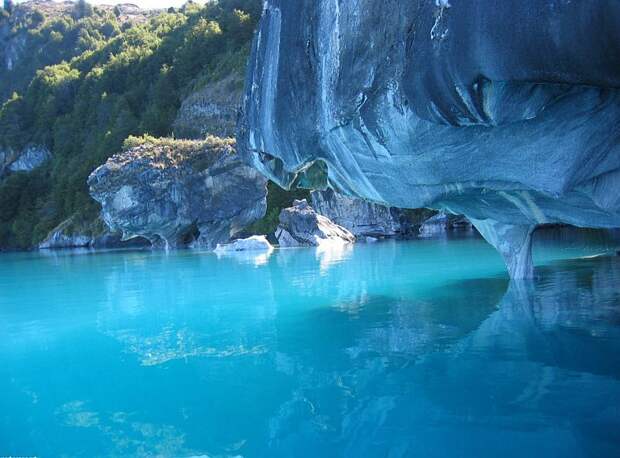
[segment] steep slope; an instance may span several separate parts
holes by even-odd
[[[124,141],[129,135],[175,136],[174,123],[184,100],[230,76],[243,74],[251,38],[262,7],[259,0],[222,0],[202,6],[192,3],[168,12],[142,12],[129,7],[94,7],[79,11],[65,9],[66,4],[29,3],[30,13],[19,16],[32,19],[19,19],[16,12],[1,21],[0,27],[11,46],[4,46],[0,61],[4,69],[0,83],[0,94],[8,94],[8,99],[0,101],[0,151],[17,152],[26,151],[31,144],[50,151],[52,159],[30,173],[13,173],[0,181],[0,248],[28,248],[37,245],[51,230],[70,218],[79,226],[87,227],[98,218],[100,207],[89,195],[86,180],[92,171],[121,149]],[[11,55],[7,66],[8,48],[20,49]]]
[[[563,223],[587,227],[620,227],[620,5],[617,1],[541,2],[537,0],[413,1],[358,0],[347,2],[332,0],[266,0],[250,63],[243,113],[238,132],[239,148],[248,161],[286,188],[299,181],[318,187],[330,186],[346,194],[397,207],[427,207],[466,215],[505,258],[511,277],[529,277],[533,274],[530,249],[532,231],[540,224]]]
[[[151,17],[160,13],[155,10],[142,10],[132,5],[120,5],[116,7],[105,5],[95,7],[85,4],[82,8],[74,1],[32,0],[14,5],[12,13],[0,14],[0,92],[0,99],[3,103],[15,91],[22,93],[35,75],[36,71],[47,66],[70,60],[85,52],[95,50],[100,42],[111,39],[121,33],[121,29],[145,22]]]

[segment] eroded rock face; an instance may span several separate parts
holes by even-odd
[[[29,145],[21,151],[15,151],[10,148],[0,149],[0,176],[13,172],[29,172],[39,167],[49,160],[52,156],[51,152],[46,147],[39,145]]]
[[[323,191],[312,191],[311,196],[312,207],[320,214],[328,218],[335,223],[347,229],[355,236],[380,237],[392,237],[406,234],[411,231],[411,225],[407,223],[405,216],[401,210],[365,201],[362,199],[345,196],[328,189]]]
[[[503,254],[514,278],[532,274],[527,234],[543,223],[565,223],[586,227],[620,227],[620,60],[620,48],[609,44],[620,42],[620,3],[615,1],[543,2],[536,0],[409,1],[386,0],[267,0],[253,49],[238,137],[241,154],[261,171],[287,188],[297,178],[318,187],[329,185],[343,193],[399,208],[427,207],[468,216]]]
[[[282,210],[279,217],[279,225],[275,234],[279,244],[282,247],[319,246],[323,244],[333,243],[338,244],[355,243],[355,236],[346,229],[332,222],[326,217],[315,212],[305,199],[303,200],[295,200],[293,206]]]
[[[241,162],[234,149],[234,141],[210,137],[206,141],[200,142],[165,140],[152,144],[141,145],[114,156],[92,173],[88,181],[92,197],[102,204],[102,217],[111,230],[122,232],[125,239],[140,236],[148,239],[156,245],[161,244],[172,247],[190,244],[201,247],[214,248],[216,244],[226,242],[235,234],[265,214],[266,208],[266,179],[255,170]]]
[[[105,229],[102,221],[98,220],[85,226],[75,223],[74,217],[71,217],[61,223],[51,231],[43,241],[39,243],[38,248],[44,250],[50,250],[72,248],[95,248],[99,249],[126,248],[138,248],[150,246],[149,240],[139,237],[124,241],[121,233],[114,233]]]
[[[464,217],[460,215],[447,214],[443,212],[440,212],[435,215],[427,219],[419,228],[418,232],[420,236],[427,237],[445,234],[450,231],[461,230],[466,231],[471,230],[472,226],[470,222]]]
[[[69,228],[72,224],[72,219],[70,218],[64,221],[51,231],[45,239],[38,246],[39,249],[52,249],[75,248],[88,247],[91,243],[92,237],[88,235],[74,232],[69,230]]]
[[[39,167],[51,158],[51,152],[45,147],[37,145],[30,145],[24,149],[18,157],[8,167],[10,171],[15,172],[24,171],[29,172]]]

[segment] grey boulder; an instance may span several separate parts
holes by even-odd
[[[276,231],[275,235],[280,247],[320,246],[328,243],[340,244],[355,243],[355,236],[345,228],[334,223],[326,217],[315,212],[305,199],[303,200],[295,200],[292,207],[286,208],[282,210],[279,216],[279,225]]]
[[[264,235],[256,235],[241,239],[237,239],[229,243],[222,244],[218,244],[214,250],[215,253],[220,254],[235,252],[256,251],[264,251],[271,252],[274,248]]]

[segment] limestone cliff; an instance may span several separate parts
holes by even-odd
[[[266,213],[266,180],[255,170],[242,163],[234,150],[234,140],[209,137],[204,141],[184,141],[165,139],[152,139],[114,156],[90,175],[88,182],[92,197],[102,205],[102,217],[111,230],[122,232],[125,239],[141,236],[156,244],[175,247],[189,244],[200,247],[213,248],[219,243],[227,242],[231,237]]]
[[[503,255],[513,278],[533,275],[530,252],[531,233],[539,224],[562,223],[588,227],[620,227],[620,47],[620,5],[617,1],[543,2],[536,0],[404,1],[394,0],[267,0],[252,52],[238,137],[241,154],[268,176],[288,188],[297,178],[318,187],[328,185],[344,193],[387,205],[406,208],[427,207],[466,215]]]

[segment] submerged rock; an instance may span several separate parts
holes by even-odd
[[[320,214],[328,218],[335,223],[345,228],[357,237],[391,237],[399,235],[404,235],[411,231],[411,226],[407,221],[403,211],[398,209],[368,202],[362,199],[349,197],[335,192],[330,189],[322,191],[313,191],[311,195],[312,207]]]
[[[121,232],[124,239],[140,236],[149,239],[152,243],[173,247],[191,244],[198,247],[213,248],[218,243],[226,242],[245,227],[263,216],[266,210],[266,179],[255,170],[241,162],[234,149],[234,140],[211,137],[204,141],[178,141],[166,139],[152,140],[114,156],[92,173],[88,180],[92,197],[102,204],[102,217],[111,230]]]
[[[247,251],[272,251],[273,247],[266,238],[264,235],[256,235],[247,238],[234,240],[233,242],[224,244],[218,244],[214,251],[217,253],[225,253]]]
[[[529,235],[539,224],[564,223],[586,227],[620,227],[620,52],[608,43],[620,43],[620,2],[461,1],[335,1],[267,0],[252,52],[238,139],[241,154],[265,174],[286,188],[301,181],[316,188],[328,186],[354,196],[401,208],[427,207],[467,216],[505,257],[513,277],[532,275]]]
[[[303,200],[295,200],[293,206],[282,210],[279,216],[279,225],[275,234],[279,244],[282,247],[317,246],[330,243],[343,244],[355,242],[355,236],[345,228],[334,223],[326,217],[315,212],[305,199]]]

